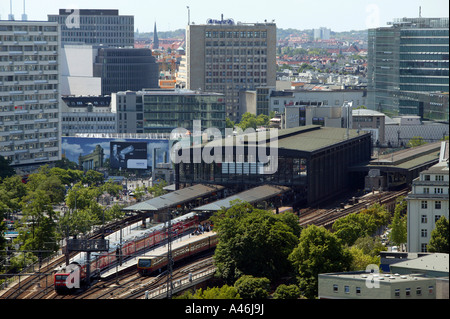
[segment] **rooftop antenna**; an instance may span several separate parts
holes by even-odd
[[[419,18],[421,18],[421,6],[419,6]]]
[[[23,8],[22,21],[26,21],[28,20],[26,12],[26,0],[24,0],[23,3]]]
[[[186,7],[188,11],[188,25],[190,25],[190,8],[191,7],[187,6]]]
[[[14,20],[14,16],[12,12],[12,0],[10,0],[10,14],[8,16],[8,20],[12,21]]]

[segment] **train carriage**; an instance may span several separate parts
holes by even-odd
[[[209,232],[201,236],[196,237],[192,237],[192,241],[174,249],[173,248],[172,255],[173,261],[175,262],[183,259],[200,253],[209,249],[213,248],[217,245],[218,239],[217,234],[213,232]],[[167,252],[165,251],[158,256],[145,256],[138,258],[137,265],[138,272],[142,275],[148,275],[166,266],[167,266]]]
[[[149,229],[143,230],[141,229],[131,233],[127,236],[123,236],[122,241],[115,239],[117,233],[108,235],[105,239],[110,240],[109,251],[102,253],[92,253],[90,265],[91,278],[111,266],[118,260],[119,255],[125,258],[155,246],[167,238],[167,232],[164,224],[160,224]],[[194,213],[191,213],[178,217],[173,220],[173,224],[178,230],[183,232],[196,227],[198,220],[198,216]],[[86,253],[80,253],[72,259],[70,264],[75,265],[80,268],[81,281],[86,281]],[[61,278],[67,278],[68,274],[66,266],[57,269],[54,276],[55,282],[55,291],[68,290],[64,289],[65,281]]]

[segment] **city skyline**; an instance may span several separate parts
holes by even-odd
[[[29,20],[46,21],[48,14],[57,14],[60,9],[118,9],[120,15],[133,15],[135,19],[135,31],[146,32],[152,32],[156,21],[158,31],[171,31],[185,28],[189,19],[191,23],[200,24],[205,24],[208,18],[220,19],[222,14],[226,19],[230,18],[237,22],[249,23],[270,21],[274,20],[278,28],[286,29],[290,28],[302,30],[325,27],[337,32],[366,29],[384,26],[395,18],[410,17],[419,17],[419,6],[423,17],[448,17],[449,3],[444,0],[400,0],[396,1],[378,0],[344,0],[338,3],[331,0],[323,0],[320,5],[314,5],[310,2],[300,0],[281,2],[275,2],[267,0],[255,0],[243,1],[232,0],[222,3],[215,2],[211,3],[204,0],[174,0],[169,3],[158,3],[133,0],[126,2],[115,0],[98,0],[92,6],[92,1],[82,0],[60,0],[56,6],[54,1],[45,0],[43,1],[27,0],[25,11]],[[16,20],[20,20],[23,12],[23,0],[12,0],[12,12]],[[10,1],[3,0],[0,4],[0,18],[6,21],[10,12]]]

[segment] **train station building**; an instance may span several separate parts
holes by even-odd
[[[295,196],[294,202],[310,205],[332,198],[352,188],[363,187],[364,176],[359,173],[359,179],[354,179],[348,170],[352,166],[370,161],[372,149],[371,134],[367,132],[342,128],[323,127],[318,125],[311,125],[277,131],[276,137],[271,136],[268,132],[257,137],[257,144],[265,147],[266,155],[277,163],[276,169],[272,171],[267,171],[267,165],[261,161],[261,155],[252,153],[252,148],[256,145],[250,139],[242,141],[243,137],[239,136],[228,137],[218,142],[219,153],[216,148],[211,153],[217,159],[208,163],[204,159],[195,161],[196,147],[201,147],[196,151],[207,152],[212,142],[204,143],[199,146],[190,147],[188,156],[182,156],[182,160],[175,164],[175,183],[177,189],[197,184],[206,184],[221,185],[237,193],[252,188],[263,185],[275,185],[289,187]],[[238,143],[244,150],[238,151]]]

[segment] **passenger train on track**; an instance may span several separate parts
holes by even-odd
[[[164,224],[160,224],[148,229],[139,229],[131,232],[125,236],[122,236],[122,242],[120,242],[117,233],[111,234],[105,237],[109,242],[109,251],[101,253],[92,253],[90,261],[90,278],[86,278],[86,267],[87,262],[85,253],[80,253],[70,260],[69,265],[58,268],[54,276],[54,287],[57,292],[65,292],[73,290],[79,286],[75,284],[77,280],[82,285],[88,283],[91,279],[99,276],[101,271],[105,270],[114,265],[120,257],[125,258],[145,251],[163,242],[167,237],[168,233]],[[195,229],[198,225],[198,216],[194,213],[189,213],[172,220],[172,232],[179,234]]]
[[[174,262],[196,255],[200,253],[216,247],[219,238],[215,232],[207,232],[201,235],[192,237],[184,242],[178,243],[177,247],[173,247],[172,252],[172,260]],[[168,265],[167,252],[161,252],[159,255],[145,256],[138,258],[137,265],[138,272],[142,275],[149,275],[158,270]]]

